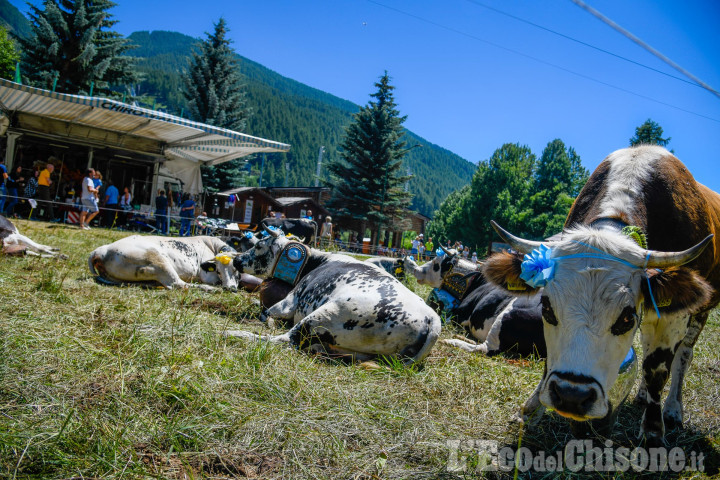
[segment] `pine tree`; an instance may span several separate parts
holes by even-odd
[[[19,60],[20,56],[12,39],[8,37],[8,32],[4,27],[0,26],[0,77],[3,78],[12,80],[14,78],[16,63]]]
[[[200,44],[200,51],[193,54],[190,68],[184,80],[184,95],[187,99],[191,116],[194,120],[230,130],[243,131],[250,112],[246,105],[245,91],[236,57],[230,47],[231,42],[227,37],[228,29],[224,19],[220,18],[212,34],[208,34],[207,39]],[[244,160],[236,159],[216,166],[203,169],[203,181],[210,192],[242,186],[244,179]]]
[[[404,190],[404,184],[409,178],[405,173],[402,163],[407,150],[402,126],[407,116],[400,116],[395,103],[393,93],[395,87],[390,85],[390,78],[386,72],[375,85],[377,91],[370,96],[374,98],[353,117],[353,122],[346,128],[340,151],[341,160],[330,161],[327,167],[332,177],[330,181],[334,188],[333,195],[330,206],[338,217],[366,222],[378,232],[383,228],[388,228],[399,218],[410,203],[412,195]],[[377,234],[376,241],[380,240]]]
[[[636,128],[634,137],[629,140],[631,146],[643,144],[659,145],[660,146],[666,147],[672,138],[662,139],[663,131],[662,127],[651,119],[647,119],[643,124]]]
[[[133,47],[127,39],[110,29],[118,22],[106,11],[117,5],[109,0],[45,0],[42,9],[31,4],[29,15],[33,34],[27,39],[18,38],[22,51],[23,72],[29,84],[50,90],[57,78],[56,92],[88,95],[93,85],[93,95],[120,96],[124,88],[119,86],[135,84],[138,80],[133,58],[123,54]]]

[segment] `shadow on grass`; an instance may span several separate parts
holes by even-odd
[[[642,440],[637,437],[644,407],[633,404],[625,404],[620,408],[617,420],[608,438],[591,429],[587,429],[583,437],[573,437],[570,423],[556,414],[546,412],[535,425],[510,425],[506,436],[498,445],[498,462],[501,471],[477,473],[477,465],[484,465],[476,450],[460,458],[465,471],[459,478],[513,478],[517,472],[517,478],[557,478],[589,479],[601,477],[608,478],[657,478],[670,479],[691,477],[701,472],[708,476],[716,476],[720,471],[720,446],[713,441],[711,433],[692,427],[677,428],[666,432],[666,448],[657,450],[643,448]],[[673,452],[682,458],[682,462],[672,460]]]

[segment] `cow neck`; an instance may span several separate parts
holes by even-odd
[[[323,265],[328,261],[330,257],[330,253],[325,252],[317,250],[312,248],[308,248],[308,259],[306,264],[304,268],[300,273],[298,277],[298,281],[299,281],[312,271],[319,267]]]

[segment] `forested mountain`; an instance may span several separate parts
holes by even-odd
[[[357,105],[280,75],[253,61],[239,56],[240,69],[246,80],[248,105],[253,109],[253,115],[248,119],[245,133],[291,144],[291,151],[286,154],[268,154],[266,158],[262,182],[264,186],[285,186],[286,178],[289,186],[314,186],[317,159],[320,146],[324,146],[323,163],[338,157],[337,147],[352,116],[360,109]],[[142,96],[141,103],[176,114],[185,113],[187,104],[181,93],[181,73],[188,67],[190,55],[198,40],[175,31],[134,32],[129,38],[138,47],[132,52],[145,79],[137,86],[136,94]],[[413,175],[408,187],[415,196],[410,207],[430,217],[448,195],[469,182],[476,167],[460,157],[407,131],[408,145],[421,144],[422,148],[415,148],[409,152],[405,160],[406,166]],[[253,175],[259,175],[261,160],[259,156],[250,160]],[[286,162],[290,167],[287,173],[284,168]],[[327,174],[324,169],[320,177],[325,178]],[[373,86],[368,85],[368,96]]]
[[[5,26],[8,31],[17,36],[24,37],[28,36],[31,31],[30,24],[26,17],[23,16],[21,12],[6,0],[0,0],[0,25]]]
[[[254,113],[248,120],[245,133],[290,144],[293,148],[286,154],[267,154],[265,162],[262,181],[262,186],[312,186],[315,182],[316,163],[320,146],[324,146],[323,163],[339,157],[337,147],[341,141],[345,128],[351,121],[353,114],[359,111],[359,106],[281,75],[253,61],[238,55],[240,70],[246,79],[247,103]],[[191,54],[199,40],[177,32],[158,31],[133,33],[129,38],[137,47],[129,53],[135,57],[143,79],[133,90],[140,105],[188,117],[187,103],[182,94],[182,74],[188,67]],[[430,217],[449,194],[470,182],[476,166],[451,152],[407,131],[406,138],[409,147],[421,143],[422,148],[413,148],[405,158],[406,168],[413,176],[408,183],[409,191],[415,195],[410,207]],[[29,22],[8,0],[0,0],[0,22],[7,25],[8,30],[19,36],[27,36],[30,32]],[[262,156],[250,158],[249,184],[258,184]],[[368,101],[373,86],[368,83]],[[323,169],[321,179],[327,177],[327,171]]]

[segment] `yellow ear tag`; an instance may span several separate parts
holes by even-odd
[[[508,282],[507,285],[507,289],[513,291],[523,291],[527,289],[527,286],[523,283],[512,283]]]
[[[228,255],[219,255],[214,258],[222,264],[224,265],[228,265],[232,260],[232,258]]]
[[[658,308],[661,308],[666,307],[670,305],[672,300],[670,299],[668,299],[657,303]]]

